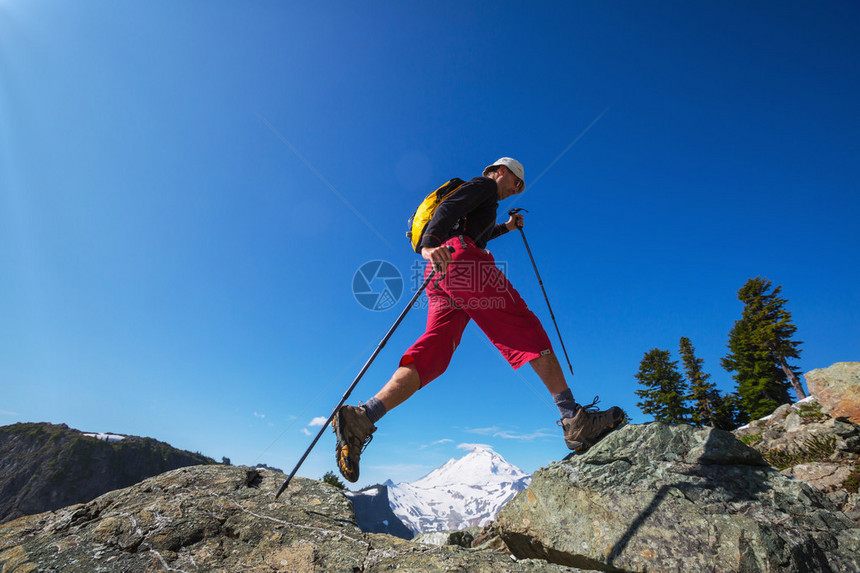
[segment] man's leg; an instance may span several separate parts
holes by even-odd
[[[420,388],[420,377],[414,365],[410,364],[398,368],[389,380],[378,393],[364,404],[364,413],[373,424],[377,423],[386,413],[406,400]]]
[[[452,300],[456,300],[472,320],[478,325],[514,368],[529,362],[552,395],[560,414],[566,444],[571,450],[584,451],[621,422],[624,413],[617,407],[597,412],[593,405],[584,407],[575,402],[557,358],[551,350],[551,344],[544,328],[502,272],[495,266],[493,257],[484,251],[468,247],[458,256],[474,260],[474,266],[452,266],[448,277],[442,284],[442,288]]]
[[[401,404],[420,388],[420,377],[415,367],[411,364],[406,366],[402,366],[397,369],[391,378],[374,397],[382,403],[386,412]]]
[[[403,402],[420,388],[420,378],[415,367],[410,364],[398,368],[392,377],[374,397],[363,406],[343,406],[334,418],[334,430],[339,439],[336,448],[336,460],[342,475],[350,482],[357,481],[359,474],[359,463],[362,450],[370,440],[373,433],[376,429],[375,424],[385,413]]]
[[[424,384],[428,383],[445,371],[469,321],[468,315],[448,298],[444,292],[438,291],[432,283],[426,290],[429,302],[426,332],[405,352],[396,371],[379,392],[362,406],[343,405],[333,420],[334,430],[337,436],[336,457],[341,474],[350,482],[358,480],[360,456],[376,429],[375,425],[383,415],[406,400]]]
[[[570,450],[584,451],[620,423],[623,415],[622,411],[617,406],[604,411],[598,411],[594,408],[580,406],[574,401],[573,396],[564,378],[563,372],[555,354],[546,354],[529,362],[552,395],[555,403],[559,410],[566,443]]]
[[[561,419],[574,418],[579,408],[574,399],[571,391],[566,383],[562,369],[555,354],[549,353],[532,360],[530,364],[552,395],[553,400],[559,411]]]
[[[528,362],[553,396],[560,394],[569,388],[564,377],[563,371],[554,352],[540,356]]]

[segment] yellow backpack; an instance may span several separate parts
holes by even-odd
[[[426,197],[418,207],[413,215],[409,218],[408,225],[409,229],[405,235],[411,240],[413,250],[417,253],[421,253],[420,243],[426,228],[436,210],[441,203],[465,183],[462,179],[457,178],[453,178],[431,193]]]

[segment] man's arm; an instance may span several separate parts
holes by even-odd
[[[524,219],[522,213],[518,213],[511,215],[507,222],[502,224],[497,224],[494,228],[490,238],[491,240],[506,233],[515,229],[522,228],[524,225]]]

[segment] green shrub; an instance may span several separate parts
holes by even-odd
[[[858,490],[860,490],[860,463],[855,465],[855,466],[851,474],[846,479],[843,483],[845,490],[851,493],[858,493]]]
[[[773,449],[764,453],[765,460],[772,466],[779,470],[783,470],[799,464],[806,463],[827,461],[836,450],[836,436],[831,435],[811,436],[806,439],[801,446],[793,450]]]
[[[817,402],[812,402],[810,403],[805,403],[797,405],[796,407],[801,418],[808,421],[824,421],[828,416],[822,412],[820,404]]]
[[[836,450],[837,437],[831,434],[822,436],[810,436],[804,442],[803,450],[805,450],[810,461],[824,461],[834,454]]]
[[[760,431],[759,433],[746,435],[741,436],[740,439],[743,443],[749,446],[753,446],[757,443],[761,441],[762,437],[762,433]]]

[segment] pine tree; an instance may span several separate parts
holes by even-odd
[[[781,285],[771,291],[772,282],[762,277],[748,280],[738,292],[738,299],[745,304],[741,319],[736,322],[729,335],[728,347],[730,352],[722,361],[723,366],[728,372],[733,372],[742,406],[754,420],[768,415],[780,405],[791,402],[788,390],[792,385],[799,400],[806,396],[797,377],[797,371],[787,363],[787,358],[799,358],[801,342],[790,340],[797,330],[791,320],[791,313],[785,309],[786,299],[780,297]]]
[[[733,430],[747,421],[741,411],[739,397],[735,394],[724,395],[717,389],[715,384],[708,382],[710,375],[703,372],[702,367],[704,361],[695,356],[695,349],[688,338],[682,337],[679,343],[679,349],[690,390],[689,398],[692,402],[691,411],[691,423],[698,425],[705,425],[725,430]]]
[[[748,414],[742,405],[739,395],[735,393],[720,394],[720,399],[715,405],[714,411],[715,417],[715,427],[721,429],[731,431],[749,422],[750,418]]]
[[[341,490],[345,489],[345,484],[341,481],[333,471],[328,471],[323,477],[321,481],[324,483],[331,485]]]
[[[708,382],[710,375],[702,371],[703,360],[695,356],[695,349],[688,338],[682,336],[679,343],[679,349],[690,390],[690,399],[693,403],[691,409],[691,422],[696,425],[707,425],[715,427],[715,402],[720,399],[715,384]]]
[[[640,368],[636,378],[645,389],[635,391],[642,400],[636,404],[644,414],[653,414],[655,421],[673,424],[686,423],[689,419],[690,411],[686,404],[687,387],[682,376],[677,369],[677,362],[671,361],[670,352],[655,348],[645,354],[640,364]]]

